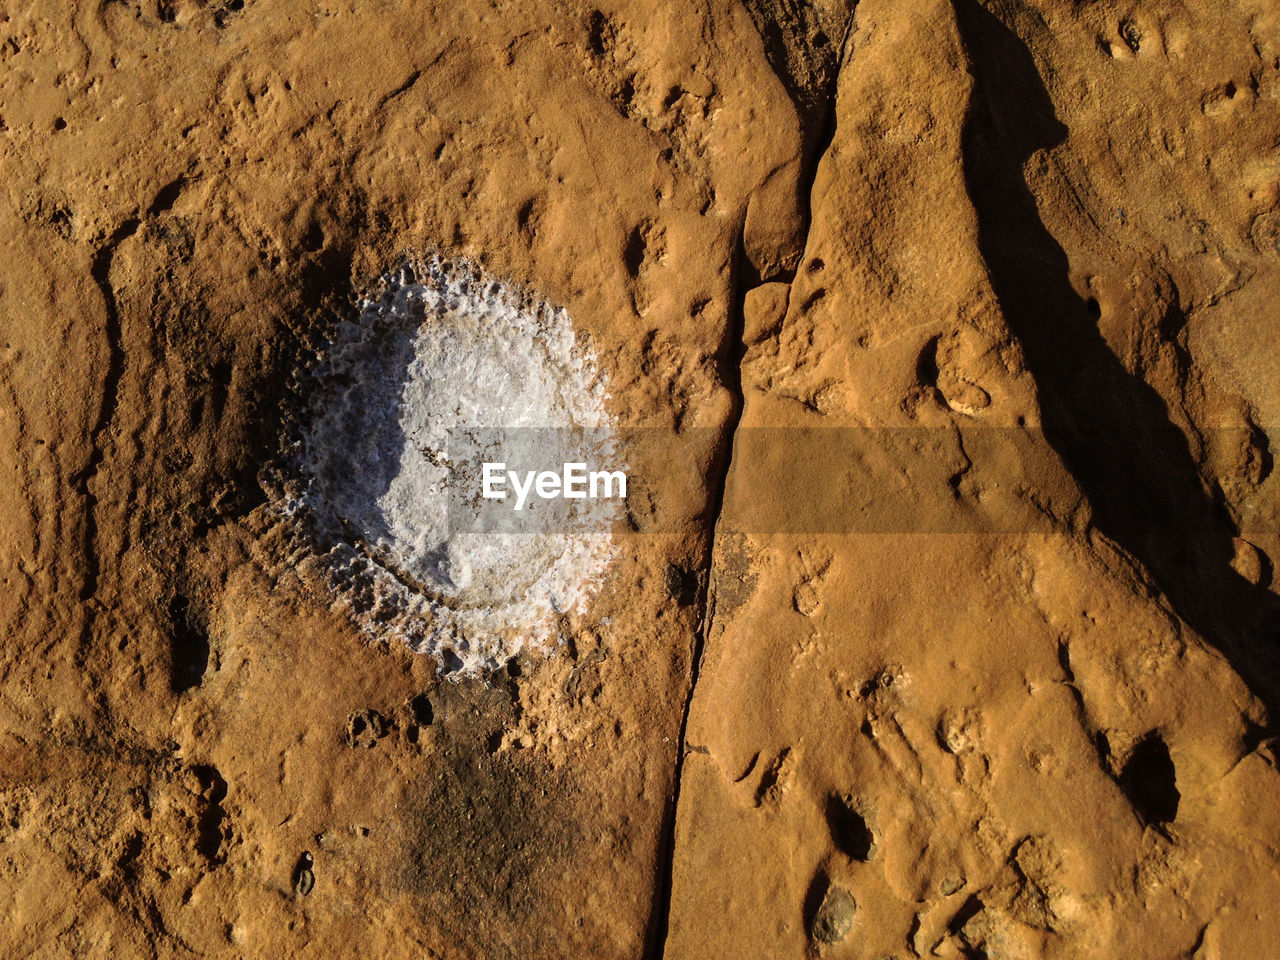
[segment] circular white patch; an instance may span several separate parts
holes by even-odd
[[[356,321],[342,324],[329,351],[314,370],[316,384],[297,459],[304,489],[290,510],[309,527],[326,561],[342,606],[371,634],[397,636],[416,650],[437,656],[445,673],[473,674],[498,667],[526,646],[544,649],[557,637],[560,616],[581,608],[598,584],[612,552],[607,526],[613,507],[600,501],[566,501],[521,515],[532,532],[482,532],[481,517],[511,505],[481,502],[481,460],[513,458],[559,470],[563,459],[608,461],[614,454],[613,424],[605,409],[606,390],[591,352],[576,340],[567,314],[463,262],[432,256],[411,260],[381,278]]]

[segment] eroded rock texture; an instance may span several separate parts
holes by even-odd
[[[1279,939],[1280,789],[1272,718],[1280,707],[1277,489],[1272,448],[1280,434],[1279,6],[1269,0],[1205,4],[1046,0],[627,3],[303,3],[292,0],[13,3],[0,14],[0,243],[0,953],[43,957],[937,957],[1256,958]],[[608,385],[609,423],[649,439],[632,464],[625,530],[590,602],[555,617],[556,643],[511,657],[480,678],[442,679],[438,661],[351,619],[325,565],[271,500],[309,374],[374,277],[429,250],[465,259],[564,308]]]

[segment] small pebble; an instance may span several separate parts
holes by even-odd
[[[836,943],[846,939],[852,928],[856,904],[850,892],[841,887],[833,885],[827,891],[820,906],[815,915],[812,926],[812,935],[814,940],[824,943]]]

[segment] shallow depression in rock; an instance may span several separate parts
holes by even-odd
[[[465,262],[434,255],[411,259],[381,277],[352,320],[339,325],[329,347],[308,376],[311,393],[296,449],[302,491],[287,506],[323,557],[339,602],[367,632],[399,637],[417,650],[438,656],[445,671],[467,673],[496,667],[525,647],[544,648],[557,636],[556,619],[581,607],[595,590],[611,556],[606,504],[544,509],[540,528],[488,531],[481,522],[481,461],[514,459],[558,465],[563,458],[610,457],[614,444],[606,390],[592,351],[575,335],[566,312]]]

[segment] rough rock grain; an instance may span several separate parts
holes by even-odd
[[[1280,432],[1280,172],[1280,9],[1270,0],[1210,4],[971,0],[428,3],[273,0],[58,0],[11,4],[0,18],[0,740],[0,954],[18,957],[756,957],[1259,958],[1279,940],[1280,784],[1272,719],[1280,705],[1280,519],[1272,453]],[[521,654],[482,678],[442,679],[434,659],[363,631],[335,600],[327,570],[268,501],[303,376],[369,283],[407,254],[462,256],[565,307],[609,382],[609,417],[653,441],[637,454],[617,558],[589,604],[560,618],[555,649]]]

